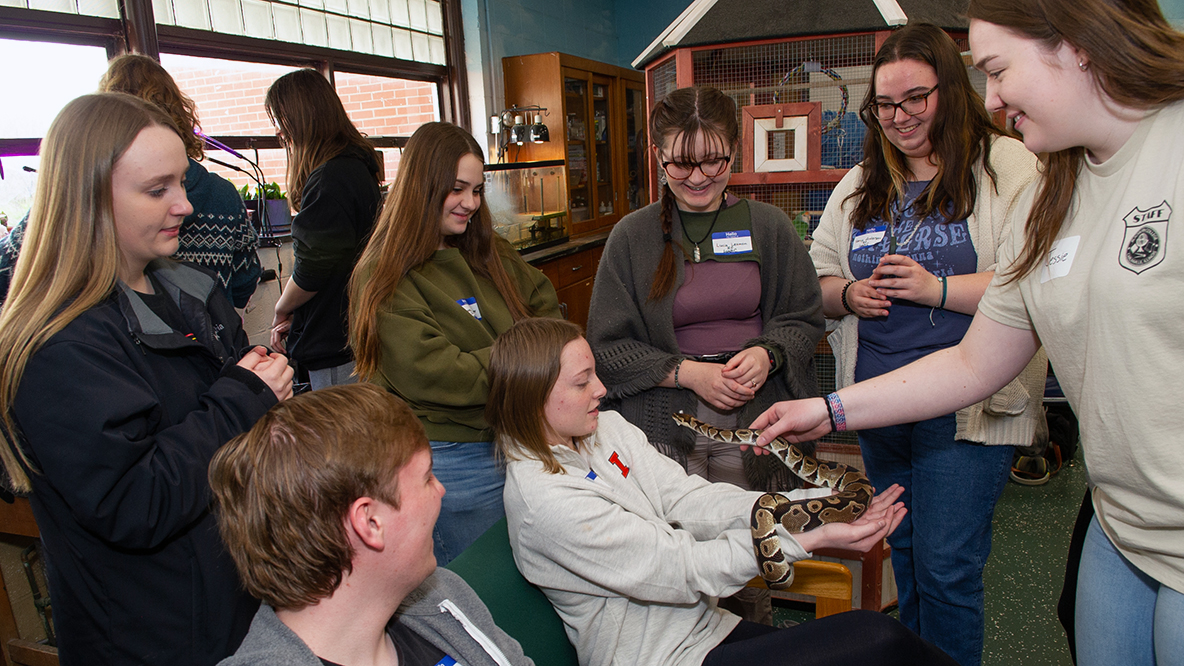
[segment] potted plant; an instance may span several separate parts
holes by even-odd
[[[255,211],[258,219],[258,201],[262,198],[264,202],[265,218],[266,224],[259,222],[258,227],[265,230],[268,235],[276,236],[290,234],[291,224],[291,214],[286,197],[276,182],[264,183],[261,198],[258,187],[253,189],[246,185],[242,186],[239,191],[248,210]]]

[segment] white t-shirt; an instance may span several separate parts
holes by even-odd
[[[1142,571],[1175,590],[1184,592],[1184,428],[1181,423],[1184,383],[1184,213],[1184,103],[1177,103],[1146,116],[1128,142],[1110,159],[1101,164],[1087,163],[1080,173],[1073,208],[1050,254],[1041,266],[1018,282],[1002,286],[1003,272],[998,273],[980,303],[979,311],[996,322],[1037,332],[1069,400],[1081,422],[1082,443],[1100,524],[1122,553]],[[1022,246],[1024,225],[1038,186],[1030,187],[1017,206],[1011,236],[1000,250],[1000,266],[1009,266]]]

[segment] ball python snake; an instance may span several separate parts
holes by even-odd
[[[874,493],[871,483],[861,471],[836,462],[821,462],[806,454],[789,442],[779,437],[764,447],[784,463],[795,475],[812,484],[834,489],[837,493],[821,498],[790,500],[780,494],[766,493],[757,499],[751,512],[751,529],[756,556],[761,575],[771,590],[787,589],[793,581],[793,569],[782,551],[775,527],[778,522],[790,533],[801,533],[827,523],[855,521],[867,508]],[[684,413],[673,413],[672,417],[676,423],[710,439],[725,443],[754,445],[761,431],[749,429],[722,430]]]

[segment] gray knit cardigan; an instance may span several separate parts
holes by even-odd
[[[685,356],[680,353],[673,326],[673,299],[684,279],[684,256],[681,245],[682,228],[675,208],[671,243],[676,254],[677,275],[671,291],[660,301],[647,301],[652,279],[664,247],[658,202],[625,216],[611,232],[597,273],[591,301],[587,337],[596,359],[598,375],[608,389],[605,409],[614,409],[643,431],[655,448],[684,465],[694,445],[694,433],[673,423],[671,412],[696,413],[698,397],[690,390],[657,387]],[[739,422],[746,425],[777,401],[818,396],[813,353],[824,332],[820,287],[812,263],[787,214],[772,205],[728,196],[729,205],[748,205],[754,246],[759,248],[763,335],[746,342],[744,348],[760,345],[773,349],[780,361],[753,400],[739,409]],[[745,473],[754,489],[783,490],[802,485],[774,456],[755,456],[749,451],[744,456]],[[801,448],[812,453],[812,443]]]

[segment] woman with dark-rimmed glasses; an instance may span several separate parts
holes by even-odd
[[[675,90],[656,105],[650,120],[654,159],[660,164],[661,200],[624,218],[612,231],[600,265],[592,298],[587,336],[608,391],[607,400],[664,453],[711,482],[724,481],[749,489],[784,490],[791,483],[783,466],[769,458],[742,457],[736,447],[713,442],[674,425],[670,412],[687,412],[725,429],[746,424],[767,406],[787,396],[817,396],[813,351],[824,330],[819,287],[804,247],[786,214],[776,207],[726,194],[732,163],[739,159],[739,133],[736,106],[732,99],[714,88],[698,87]]]
[[[1003,240],[1010,211],[1022,190],[1037,177],[1035,157],[1017,140],[1001,135],[972,87],[955,42],[936,26],[918,23],[891,34],[878,53],[861,115],[868,128],[864,160],[847,174],[832,193],[809,250],[820,278],[825,316],[839,321],[829,340],[837,358],[839,387],[886,373],[938,349],[954,346],[963,338],[996,266],[996,250]],[[1046,361],[1041,351],[1019,378],[982,403],[928,420],[860,431],[859,438],[867,474],[877,488],[900,483],[910,513],[889,539],[902,622],[967,666],[980,663],[984,625],[982,570],[990,550],[992,513],[1007,479],[1015,445],[1030,445],[1041,408]]]

